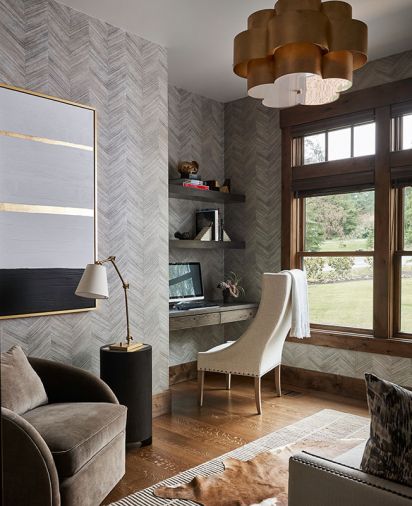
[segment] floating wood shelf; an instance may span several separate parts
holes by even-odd
[[[175,185],[169,185],[169,198],[191,200],[195,200],[207,202],[224,203],[230,204],[233,203],[240,203],[245,202],[245,195],[226,193],[209,190],[201,190]]]
[[[228,242],[220,241],[211,241],[189,240],[170,240],[169,243],[170,248],[183,249],[245,249],[245,243],[242,241],[232,241]]]

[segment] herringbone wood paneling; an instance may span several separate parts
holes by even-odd
[[[235,270],[243,276],[248,298],[259,300],[261,276],[264,271],[276,271],[280,270],[281,208],[281,150],[280,131],[278,123],[278,111],[262,107],[259,102],[248,98],[225,104],[225,169],[226,177],[231,177],[233,189],[246,194],[247,200],[245,206],[227,208],[225,218],[227,225],[246,241],[246,251],[228,251],[225,255],[225,270]],[[313,346],[286,343],[284,349],[284,363],[291,366],[354,377],[362,377],[365,371],[371,371],[393,381],[406,385],[412,385],[412,359],[394,357]],[[370,87],[412,76],[412,50],[404,53],[371,62],[355,73],[354,90]],[[244,329],[245,324],[225,326],[225,339],[238,337]]]
[[[136,340],[153,344],[154,374],[153,381],[155,394],[168,388],[168,275],[167,270],[168,248],[167,161],[167,58],[165,49],[148,41],[50,0],[0,0],[0,81],[96,107],[98,124],[98,240],[99,256],[117,255],[120,267],[130,284],[130,305],[132,330]],[[0,328],[2,350],[18,342],[28,353],[77,365],[95,372],[99,372],[99,346],[124,338],[126,334],[122,289],[114,271],[109,268],[110,299],[100,303],[97,312],[1,321]]]

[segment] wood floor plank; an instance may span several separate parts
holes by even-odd
[[[285,385],[282,397],[276,397],[274,382],[266,380],[262,381],[262,416],[257,415],[253,387],[253,378],[232,377],[232,390],[226,390],[225,377],[222,375],[206,376],[204,405],[201,409],[198,404],[198,393],[196,380],[180,383],[172,386],[172,413],[153,419],[153,445],[149,447],[128,449],[126,459],[126,474],[102,504],[107,505],[137,491],[145,488],[185,470],[205,462],[324,409],[333,409],[362,416],[368,416],[367,405],[360,401],[324,394],[308,393],[304,391],[288,390]]]

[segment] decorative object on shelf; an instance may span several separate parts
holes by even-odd
[[[199,166],[198,162],[194,161],[188,162],[190,161],[181,161],[178,165],[178,172],[181,174],[182,178],[195,179],[196,179],[197,173],[198,175]]]
[[[219,231],[219,226],[220,222],[219,217],[219,209],[201,209],[196,211],[196,237],[205,228],[211,227],[212,231],[212,241],[218,241],[220,236]]]
[[[232,179],[229,178],[225,179],[223,184],[220,188],[220,192],[226,193],[230,193],[231,189],[231,180]]]
[[[116,256],[110,256],[103,260],[99,260],[92,264],[87,265],[82,277],[75,292],[76,296],[95,299],[108,299],[109,296],[106,267],[102,264],[109,262],[113,265],[121,281],[124,292],[126,316],[126,326],[127,330],[126,341],[110,345],[110,350],[130,352],[135,351],[142,347],[143,343],[132,343],[133,338],[130,333],[128,302],[127,291],[129,288],[129,283],[126,283],[119,270],[115,262]]]
[[[302,0],[278,0],[274,9],[264,9],[251,14],[248,19],[248,29],[238,34],[234,40],[234,72],[239,76],[247,79],[248,93],[251,97],[263,100],[263,105],[276,108],[289,107],[297,105],[320,105],[336,101],[342,92],[350,88],[353,80],[353,71],[363,66],[367,60],[367,47],[368,33],[366,24],[358,20],[352,18],[352,8],[350,4],[340,1]]]
[[[181,240],[190,240],[192,237],[190,233],[188,232],[182,232],[177,231],[174,235],[175,238]]]
[[[222,241],[224,240],[224,234],[225,236],[224,227],[224,222],[223,218],[220,218],[219,229],[219,240]]]
[[[222,236],[221,241],[226,242],[231,242],[232,240],[225,230],[224,229],[223,227],[222,230]]]
[[[227,303],[234,299],[238,299],[240,296],[245,294],[245,290],[240,284],[241,279],[235,272],[230,272],[229,275],[225,281],[221,281],[216,287],[222,289],[223,299],[224,303]]]
[[[220,184],[218,180],[207,180],[203,182],[205,183],[203,184],[207,185],[210,189],[210,190],[215,191],[219,191],[220,189]]]
[[[76,104],[57,98],[2,84],[0,88],[0,266],[0,319],[89,311],[96,308],[95,300],[81,300],[73,294],[83,272],[84,265],[95,260],[96,236],[95,184],[96,139],[95,135],[96,115],[92,107]]]
[[[206,241],[211,241],[213,240],[212,236],[213,238],[212,226],[207,226],[209,227],[205,227],[196,235],[195,240]]]

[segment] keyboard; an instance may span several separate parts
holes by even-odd
[[[197,309],[219,307],[219,304],[215,302],[209,302],[201,301],[197,302],[193,301],[194,302],[187,302],[177,303],[173,308],[173,309],[181,311]]]

